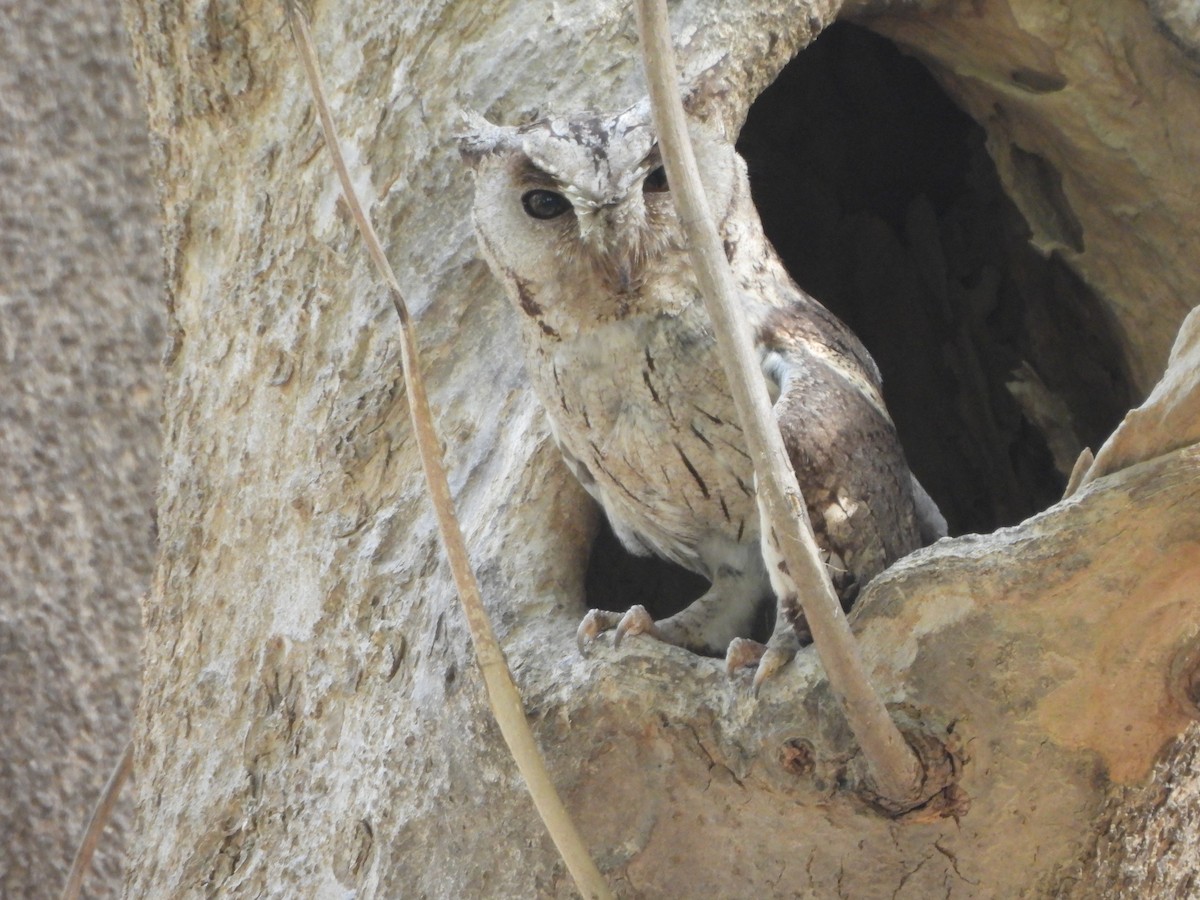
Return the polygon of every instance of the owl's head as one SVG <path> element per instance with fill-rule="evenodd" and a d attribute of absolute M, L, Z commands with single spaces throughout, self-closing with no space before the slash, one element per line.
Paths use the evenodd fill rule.
<path fill-rule="evenodd" d="M 469 113 L 467 130 L 460 140 L 462 155 L 476 171 L 475 224 L 485 254 L 496 273 L 511 273 L 536 289 L 552 281 L 579 284 L 579 279 L 598 278 L 607 291 L 620 296 L 638 291 L 654 273 L 664 255 L 682 250 L 682 237 L 658 147 L 648 101 L 612 115 L 585 114 L 553 117 L 520 127 L 497 126 Z M 719 222 L 726 217 L 744 169 L 730 142 L 713 127 L 697 123 L 690 129 L 708 201 Z"/>

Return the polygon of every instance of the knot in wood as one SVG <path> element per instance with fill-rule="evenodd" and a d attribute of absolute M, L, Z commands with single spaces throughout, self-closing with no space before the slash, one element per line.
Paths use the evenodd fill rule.
<path fill-rule="evenodd" d="M 879 795 L 868 780 L 860 790 L 860 795 L 869 803 L 890 817 L 908 823 L 930 822 L 945 818 L 953 818 L 957 820 L 969 810 L 970 796 L 957 784 L 966 761 L 952 726 L 941 735 L 936 734 L 914 711 L 904 708 L 892 708 L 892 712 L 906 742 L 916 755 L 924 771 L 924 778 L 916 796 L 899 800 Z"/>

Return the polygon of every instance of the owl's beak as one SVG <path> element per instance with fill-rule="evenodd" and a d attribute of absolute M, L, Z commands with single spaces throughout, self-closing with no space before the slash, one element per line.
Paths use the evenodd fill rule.
<path fill-rule="evenodd" d="M 581 236 L 586 244 L 590 246 L 601 269 L 608 287 L 618 295 L 627 295 L 635 292 L 642 286 L 641 267 L 634 262 L 639 254 L 636 243 L 638 232 L 631 224 L 633 212 L 624 202 L 611 201 L 579 217 Z"/>

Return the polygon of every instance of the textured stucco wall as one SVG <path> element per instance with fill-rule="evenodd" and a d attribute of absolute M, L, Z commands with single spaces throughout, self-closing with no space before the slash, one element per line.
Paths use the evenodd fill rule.
<path fill-rule="evenodd" d="M 92 807 L 129 734 L 138 687 L 139 595 L 148 588 L 154 545 L 152 510 L 157 477 L 161 350 L 163 321 L 157 204 L 149 172 L 143 105 L 137 93 L 118 7 L 93 0 L 2 0 L 0 9 L 0 897 L 56 896 Z M 86 896 L 117 896 L 121 890 L 123 849 L 130 805 L 127 791 L 85 886 Z"/>

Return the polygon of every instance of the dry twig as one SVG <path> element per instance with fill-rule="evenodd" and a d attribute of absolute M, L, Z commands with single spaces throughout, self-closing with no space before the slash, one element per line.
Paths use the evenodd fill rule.
<path fill-rule="evenodd" d="M 918 801 L 925 772 L 869 681 L 858 648 L 820 558 L 803 498 L 779 431 L 772 417 L 767 391 L 751 342 L 748 325 L 737 310 L 736 287 L 703 193 L 682 104 L 665 0 L 637 0 L 638 23 L 643 60 L 659 142 L 672 195 L 688 240 L 693 264 L 714 328 L 722 360 L 755 467 L 758 489 L 788 568 L 798 588 L 799 598 L 827 676 L 866 758 L 879 795 L 902 804 Z"/>
<path fill-rule="evenodd" d="M 97 802 L 73 861 L 67 882 L 61 896 L 62 900 L 76 900 L 80 895 L 82 883 L 102 834 L 113 813 L 121 789 L 131 772 L 133 759 L 133 744 L 130 740 L 124 748 L 121 758 L 111 774 Z"/>
<path fill-rule="evenodd" d="M 441 454 L 441 444 L 429 406 L 410 318 L 402 293 L 378 238 L 351 183 L 324 90 L 306 18 L 294 0 L 285 0 L 289 21 L 316 104 L 325 139 L 347 203 L 374 262 L 385 281 L 401 325 L 401 359 L 411 418 L 430 496 L 457 590 L 462 604 L 494 716 L 541 817 L 582 896 L 604 900 L 613 897 L 568 814 L 550 778 L 524 714 L 523 705 L 489 621 L 456 516 Z"/>

